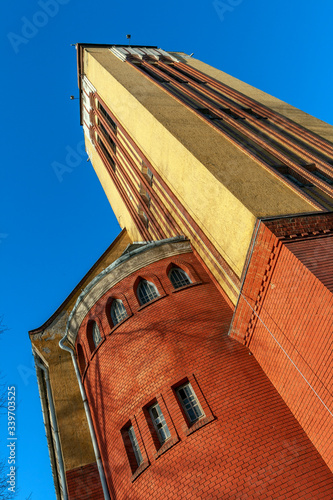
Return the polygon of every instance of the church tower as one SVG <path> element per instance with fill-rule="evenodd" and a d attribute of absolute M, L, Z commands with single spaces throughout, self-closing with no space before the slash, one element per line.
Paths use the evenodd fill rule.
<path fill-rule="evenodd" d="M 81 123 L 83 127 L 87 153 L 123 231 L 49 320 L 31 334 L 56 490 L 58 499 L 167 499 L 190 498 L 331 499 L 333 490 L 333 426 L 332 383 L 333 279 L 333 127 L 182 52 L 167 52 L 156 47 L 77 44 Z"/>

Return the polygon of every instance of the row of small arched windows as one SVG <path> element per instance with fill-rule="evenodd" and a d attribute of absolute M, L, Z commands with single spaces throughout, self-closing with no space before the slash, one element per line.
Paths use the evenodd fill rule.
<path fill-rule="evenodd" d="M 140 305 L 144 305 L 159 297 L 159 293 L 157 287 L 152 282 L 142 279 L 137 286 L 137 295 Z M 188 285 L 192 283 L 191 279 L 185 271 L 179 267 L 172 267 L 168 274 L 168 276 L 174 288 L 177 289 Z M 113 326 L 115 326 L 124 320 L 128 315 L 125 307 L 121 299 L 113 299 L 110 310 L 110 314 Z M 96 322 L 94 322 L 89 327 L 90 333 L 88 330 L 88 338 L 91 350 L 95 350 L 102 340 L 102 337 L 98 326 Z M 80 363 L 82 369 L 85 365 L 82 347 L 79 343 L 77 347 L 79 359 L 83 360 L 83 366 L 81 362 Z M 93 344 L 91 346 L 91 339 Z"/>

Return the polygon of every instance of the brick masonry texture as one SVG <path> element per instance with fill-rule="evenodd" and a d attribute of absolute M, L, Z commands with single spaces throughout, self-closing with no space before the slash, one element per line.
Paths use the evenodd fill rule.
<path fill-rule="evenodd" d="M 120 500 L 173 499 L 222 499 L 327 500 L 333 497 L 333 476 L 324 461 L 246 346 L 229 337 L 228 333 L 233 311 L 223 298 L 193 253 L 182 254 L 180 264 L 191 276 L 193 285 L 174 291 L 166 272 L 176 258 L 163 259 L 127 277 L 103 296 L 87 314 L 78 333 L 78 341 L 83 347 L 87 362 L 83 377 L 112 499 Z M 207 418 L 190 428 L 175 395 L 173 387 L 186 380 L 190 380 Z M 152 432 L 145 408 L 158 400 L 171 434 L 171 439 L 160 450 Z M 121 431 L 129 424 L 133 425 L 143 457 L 143 463 L 135 475 L 130 466 Z M 144 306 L 139 306 L 135 293 L 135 287 L 140 277 L 154 282 L 160 293 L 159 298 Z M 109 310 L 111 297 L 122 298 L 130 316 L 114 328 L 111 323 Z M 87 327 L 90 319 L 95 319 L 99 324 L 103 340 L 92 354 L 87 339 Z"/>
<path fill-rule="evenodd" d="M 103 500 L 104 497 L 99 477 L 99 475 L 96 463 L 94 463 L 68 471 L 66 472 L 66 476 L 68 491 L 69 500 Z"/>
<path fill-rule="evenodd" d="M 328 465 L 333 471 L 333 419 L 331 414 L 333 406 L 332 364 L 333 296 L 330 290 L 330 280 L 324 271 L 327 266 L 322 257 L 324 241 L 326 249 L 331 238 L 330 234 L 333 220 L 331 213 L 322 215 L 298 217 L 290 220 L 278 220 L 262 224 L 258 235 L 231 330 L 231 336 L 248 346 L 263 369 Z"/>
<path fill-rule="evenodd" d="M 265 220 L 264 222 L 265 226 L 269 229 L 278 237 L 290 237 L 290 236 L 323 232 L 323 233 L 332 232 L 333 230 L 333 212 L 329 213 L 317 213 L 277 219 Z"/>

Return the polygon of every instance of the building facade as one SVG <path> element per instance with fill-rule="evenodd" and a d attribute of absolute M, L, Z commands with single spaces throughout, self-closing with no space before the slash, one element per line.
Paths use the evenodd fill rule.
<path fill-rule="evenodd" d="M 58 498 L 82 499 L 209 498 L 333 498 L 332 402 L 333 258 L 333 128 L 291 106 L 183 53 L 172 53 L 153 47 L 77 44 L 78 76 L 81 100 L 81 116 L 87 152 L 123 231 L 52 317 L 31 333 L 52 465 Z"/>

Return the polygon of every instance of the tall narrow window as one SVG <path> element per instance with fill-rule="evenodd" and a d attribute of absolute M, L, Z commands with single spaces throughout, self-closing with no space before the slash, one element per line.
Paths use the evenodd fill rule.
<path fill-rule="evenodd" d="M 171 282 L 175 289 L 185 286 L 191 283 L 191 281 L 189 277 L 186 272 L 182 269 L 178 267 L 173 267 L 170 271 L 168 276 Z"/>
<path fill-rule="evenodd" d="M 168 427 L 160 407 L 158 403 L 155 404 L 148 408 L 149 413 L 156 432 L 161 445 L 168 439 L 172 436 L 171 435 Z"/>
<path fill-rule="evenodd" d="M 127 317 L 127 312 L 122 301 L 119 299 L 115 299 L 112 301 L 111 308 L 111 318 L 114 326 L 121 322 L 121 321 Z"/>
<path fill-rule="evenodd" d="M 133 427 L 130 422 L 121 430 L 121 432 L 126 452 L 131 470 L 133 474 L 137 471 L 138 467 L 143 463 L 143 459 L 137 438 Z"/>
<path fill-rule="evenodd" d="M 113 131 L 116 133 L 117 129 L 117 125 L 116 124 L 109 115 L 108 113 L 103 106 L 102 106 L 99 102 L 98 107 L 101 113 Z"/>
<path fill-rule="evenodd" d="M 115 162 L 109 152 L 100 138 L 99 136 L 98 139 L 98 143 L 107 161 L 113 170 L 114 172 L 116 169 L 116 167 Z"/>
<path fill-rule="evenodd" d="M 201 418 L 205 416 L 205 415 L 190 383 L 187 383 L 176 390 L 177 395 L 179 400 L 186 415 L 190 424 L 194 423 Z"/>
<path fill-rule="evenodd" d="M 141 305 L 143 305 L 153 300 L 159 296 L 158 290 L 154 284 L 146 280 L 141 280 L 138 286 L 137 291 L 138 297 Z"/>
<path fill-rule="evenodd" d="M 97 347 L 100 343 L 102 340 L 101 334 L 98 326 L 96 322 L 94 322 L 92 328 L 92 336 L 95 347 Z"/>
<path fill-rule="evenodd" d="M 137 464 L 138 468 L 143 461 L 143 458 L 140 449 L 135 433 L 133 426 L 132 426 L 128 428 L 128 434 L 131 444 L 135 457 Z"/>
<path fill-rule="evenodd" d="M 86 363 L 84 354 L 82 346 L 78 342 L 77 347 L 77 355 L 78 357 L 81 374 L 83 374 L 86 367 Z"/>

